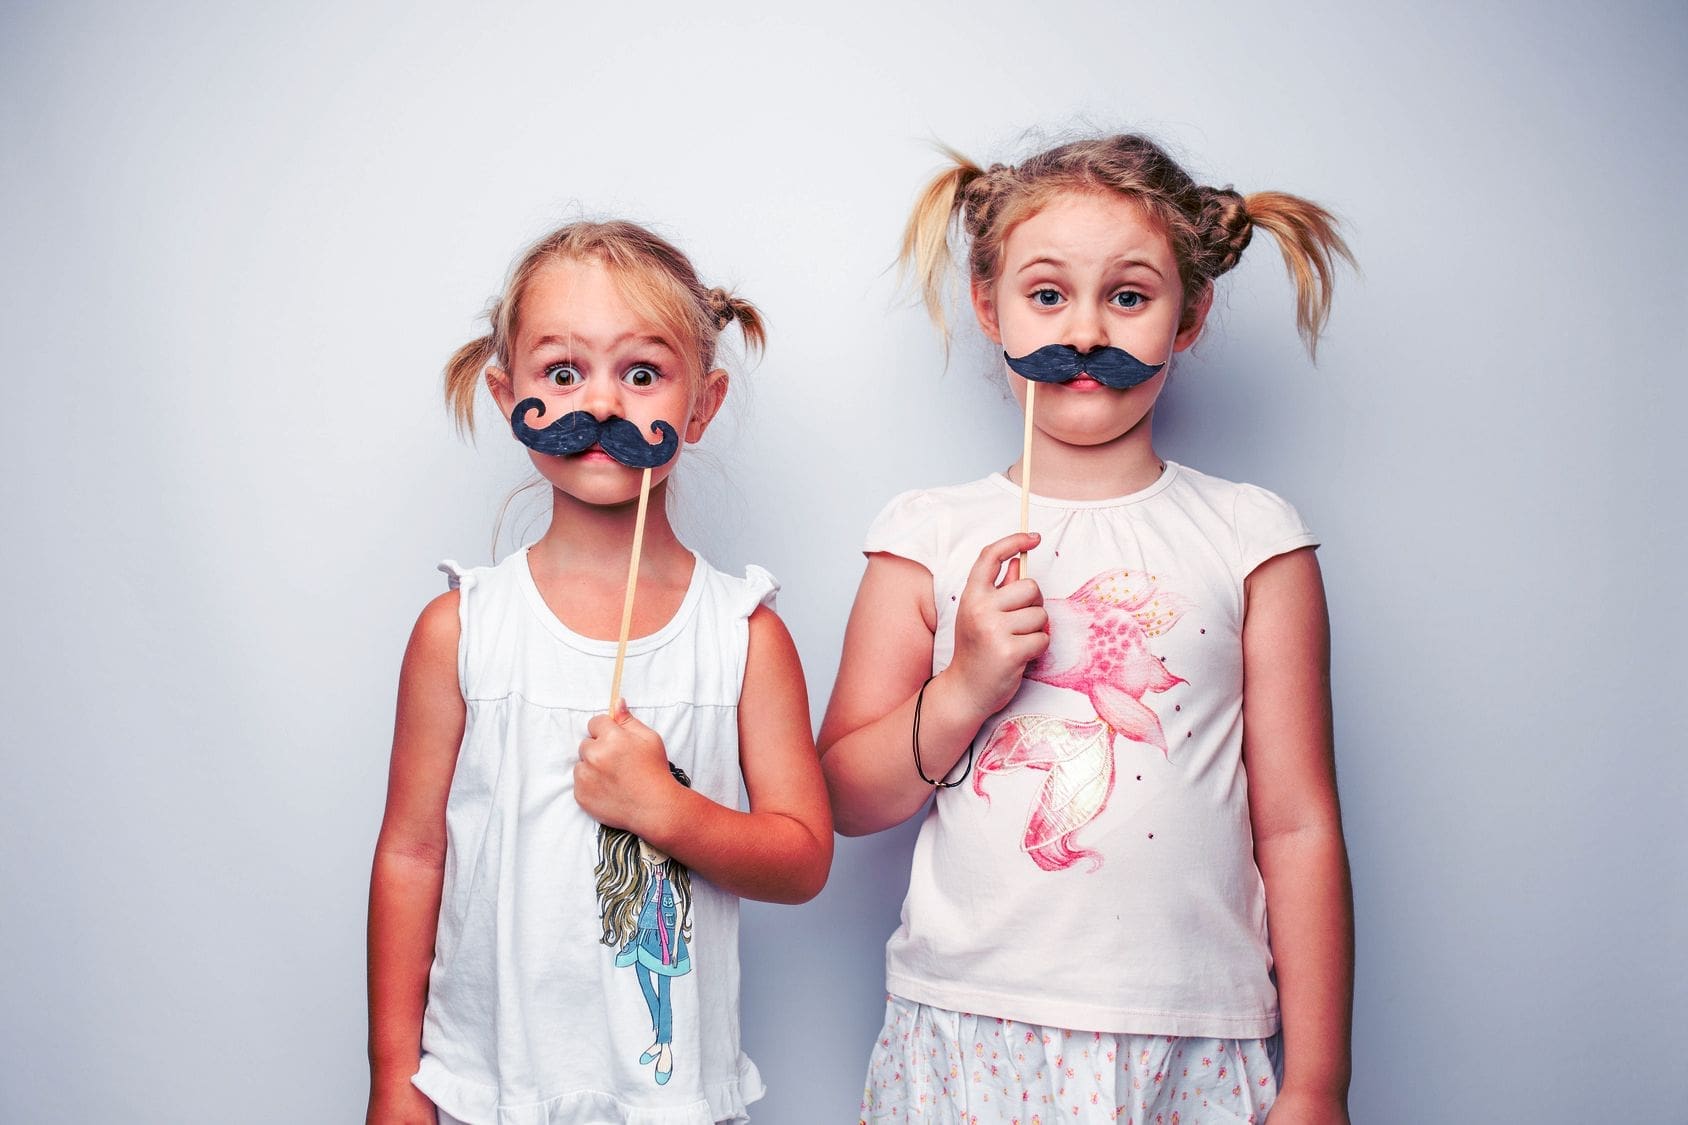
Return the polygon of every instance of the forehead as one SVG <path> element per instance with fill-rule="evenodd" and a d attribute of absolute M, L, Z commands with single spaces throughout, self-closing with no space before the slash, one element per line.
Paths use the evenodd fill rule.
<path fill-rule="evenodd" d="M 1102 268 L 1122 258 L 1149 261 L 1170 270 L 1176 266 L 1173 251 L 1162 229 L 1135 200 L 1113 193 L 1065 191 L 1046 205 L 1011 229 L 1003 244 L 1003 272 L 1011 272 L 1026 263 L 1046 256 L 1078 267 Z"/>
<path fill-rule="evenodd" d="M 515 342 L 518 352 L 546 338 L 560 338 L 585 347 L 609 348 L 624 340 L 655 341 L 680 356 L 669 329 L 631 300 L 624 284 L 606 264 L 593 259 L 564 259 L 549 262 L 535 270 L 524 289 L 517 312 Z"/>

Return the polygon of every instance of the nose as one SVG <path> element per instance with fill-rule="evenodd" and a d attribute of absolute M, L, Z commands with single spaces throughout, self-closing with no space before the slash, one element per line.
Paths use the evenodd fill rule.
<path fill-rule="evenodd" d="M 1075 302 L 1070 308 L 1064 342 L 1083 353 L 1108 344 L 1106 325 L 1100 311 L 1087 303 Z"/>
<path fill-rule="evenodd" d="M 594 371 L 586 379 L 580 406 L 601 421 L 612 416 L 624 416 L 621 407 L 621 381 L 610 371 Z"/>

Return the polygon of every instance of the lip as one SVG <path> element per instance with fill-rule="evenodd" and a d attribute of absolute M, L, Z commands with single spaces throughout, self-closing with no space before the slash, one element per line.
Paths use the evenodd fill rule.
<path fill-rule="evenodd" d="M 611 461 L 615 460 L 599 445 L 595 444 L 575 455 L 582 461 Z"/>
<path fill-rule="evenodd" d="M 1109 389 L 1089 375 L 1081 374 L 1061 385 L 1069 389 L 1082 392 L 1090 392 Z"/>

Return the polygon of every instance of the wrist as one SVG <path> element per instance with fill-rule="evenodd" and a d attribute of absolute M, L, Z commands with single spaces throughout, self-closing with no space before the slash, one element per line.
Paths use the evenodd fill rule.
<path fill-rule="evenodd" d="M 405 1085 L 419 1069 L 421 1049 L 418 1035 L 415 1039 L 403 1035 L 374 1038 L 369 1046 L 369 1065 L 372 1087 Z"/>
<path fill-rule="evenodd" d="M 1312 1101 L 1346 1107 L 1349 1083 L 1338 1076 L 1301 1076 L 1287 1073 L 1279 1091 L 1280 1099 L 1285 1093 Z"/>
<path fill-rule="evenodd" d="M 383 1092 L 410 1088 L 412 1078 L 419 1070 L 419 1056 L 406 1061 L 395 1059 L 379 1061 L 371 1065 L 371 1092 Z"/>
<path fill-rule="evenodd" d="M 926 689 L 925 703 L 930 717 L 935 702 L 940 711 L 958 727 L 969 731 L 969 739 L 997 709 L 990 700 L 980 700 L 974 693 L 974 685 L 964 671 L 952 663 L 932 678 Z"/>
<path fill-rule="evenodd" d="M 636 823 L 627 824 L 626 830 L 663 852 L 672 854 L 673 845 L 696 825 L 697 813 L 691 802 L 706 799 L 669 777 L 669 782 L 641 802 Z"/>
<path fill-rule="evenodd" d="M 952 672 L 947 668 L 927 681 L 915 698 L 910 734 L 914 756 L 914 770 L 922 783 L 934 788 L 952 788 L 962 781 L 971 767 L 973 741 L 990 712 L 967 689 L 965 672 Z M 965 768 L 958 765 L 965 758 L 968 764 Z"/>

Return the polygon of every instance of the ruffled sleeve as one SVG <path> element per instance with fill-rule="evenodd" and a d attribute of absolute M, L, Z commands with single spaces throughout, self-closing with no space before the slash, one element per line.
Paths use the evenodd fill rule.
<path fill-rule="evenodd" d="M 929 492 L 922 490 L 913 490 L 894 497 L 878 515 L 868 529 L 862 550 L 866 554 L 887 553 L 914 561 L 935 574 L 941 562 L 939 545 L 942 535 L 939 506 L 935 504 Z"/>
<path fill-rule="evenodd" d="M 1252 485 L 1239 485 L 1232 520 L 1238 543 L 1239 578 L 1245 577 L 1266 560 L 1299 548 L 1318 545 L 1319 539 L 1307 526 L 1293 506 L 1271 491 Z"/>
<path fill-rule="evenodd" d="M 475 577 L 472 569 L 466 569 L 454 560 L 448 559 L 439 563 L 436 569 L 446 575 L 449 589 L 456 590 L 473 587 L 475 581 Z"/>
<path fill-rule="evenodd" d="M 470 654 L 471 635 L 470 624 L 470 602 L 469 591 L 473 590 L 479 580 L 474 568 L 464 568 L 454 560 L 448 559 L 439 563 L 436 569 L 447 576 L 448 588 L 459 592 L 458 611 L 459 624 L 458 667 L 459 688 L 465 699 L 472 698 L 472 686 L 469 681 L 471 661 Z"/>
<path fill-rule="evenodd" d="M 755 564 L 747 564 L 743 582 L 744 588 L 741 598 L 742 616 L 748 618 L 758 606 L 765 606 L 771 610 L 776 609 L 776 600 L 780 585 L 778 581 L 769 571 Z"/>

